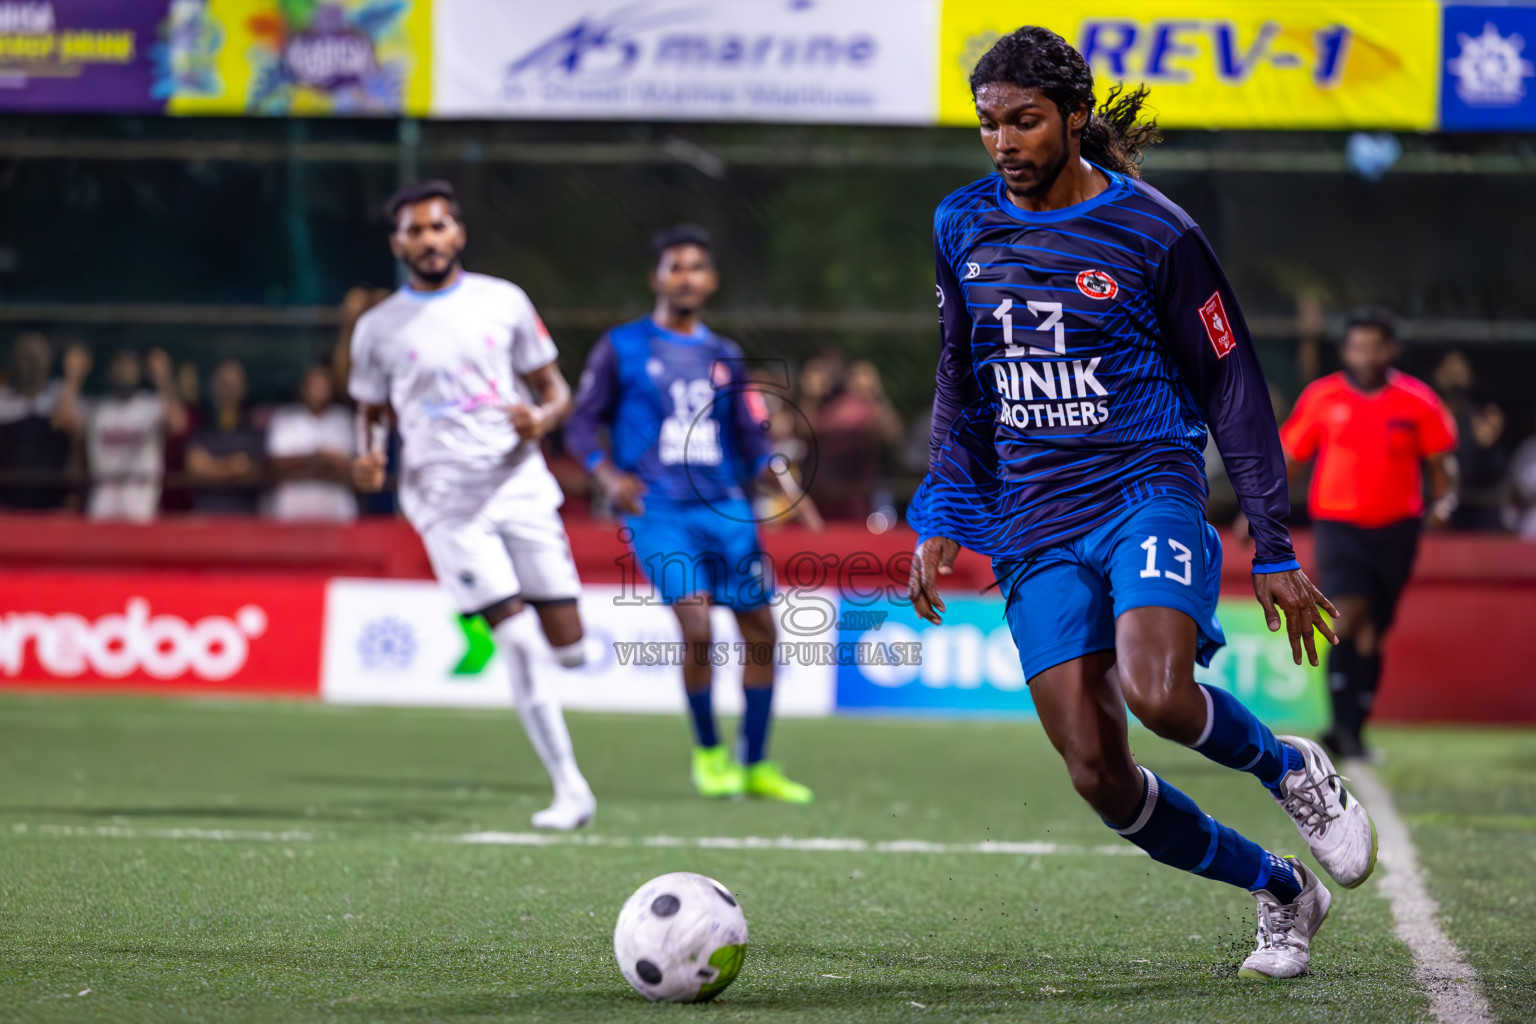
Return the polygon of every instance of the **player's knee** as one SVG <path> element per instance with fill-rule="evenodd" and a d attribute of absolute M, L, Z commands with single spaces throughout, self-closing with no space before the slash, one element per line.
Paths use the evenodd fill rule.
<path fill-rule="evenodd" d="M 1171 670 L 1144 668 L 1139 672 L 1121 665 L 1120 672 L 1124 696 L 1129 709 L 1144 726 L 1159 737 L 1186 744 L 1196 741 L 1203 730 L 1206 708 L 1203 700 L 1190 700 L 1188 694 L 1193 691 L 1193 678 L 1185 680 Z"/>
<path fill-rule="evenodd" d="M 1070 755 L 1067 764 L 1073 787 L 1086 802 L 1108 820 L 1118 820 L 1124 817 L 1128 806 L 1133 808 L 1140 795 L 1138 787 L 1139 774 L 1098 751 Z"/>
<path fill-rule="evenodd" d="M 1376 653 L 1379 639 L 1378 633 L 1373 622 L 1366 621 L 1359 625 L 1351 638 L 1357 653 L 1364 657 L 1371 657 Z"/>
<path fill-rule="evenodd" d="M 584 642 L 579 640 L 571 644 L 553 647 L 552 651 L 557 662 L 565 668 L 575 668 L 585 664 L 587 659 Z"/>

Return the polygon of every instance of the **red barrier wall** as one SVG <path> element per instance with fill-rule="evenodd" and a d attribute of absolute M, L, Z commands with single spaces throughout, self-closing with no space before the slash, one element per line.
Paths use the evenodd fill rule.
<path fill-rule="evenodd" d="M 1536 686 L 1531 685 L 1531 667 L 1536 664 L 1536 546 L 1501 537 L 1434 535 L 1425 537 L 1415 576 L 1386 649 L 1386 667 L 1379 707 L 1381 721 L 1536 722 Z M 367 521 L 348 527 L 281 524 L 245 519 L 179 518 L 147 526 L 92 524 L 72 517 L 0 515 L 0 566 L 8 576 L 0 586 L 53 587 L 62 572 L 86 570 L 141 577 L 145 574 L 287 577 L 366 576 L 430 578 L 430 569 L 416 534 L 401 520 Z M 866 588 L 885 582 L 900 585 L 914 537 L 905 529 L 874 536 L 858 525 L 838 525 L 817 536 L 794 527 L 767 533 L 764 540 L 783 580 L 803 585 L 836 584 Z M 617 582 L 625 549 L 613 525 L 573 520 L 567 526 L 583 577 L 591 582 Z M 1250 595 L 1248 548 L 1227 536 L 1223 572 L 1224 594 L 1238 598 Z M 947 582 L 949 589 L 980 591 L 993 582 L 987 559 L 966 552 Z M 1312 566 L 1310 536 L 1296 536 L 1302 565 Z M 0 612 L 13 603 L 0 593 Z"/>

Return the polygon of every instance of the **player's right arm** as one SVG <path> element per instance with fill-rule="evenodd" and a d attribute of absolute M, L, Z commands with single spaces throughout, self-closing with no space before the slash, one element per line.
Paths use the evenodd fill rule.
<path fill-rule="evenodd" d="M 566 446 L 597 479 L 618 509 L 632 515 L 642 514 L 645 485 L 635 474 L 625 472 L 615 465 L 602 440 L 602 431 L 612 428 L 621 388 L 616 354 L 609 337 L 605 334 L 593 345 L 580 378 L 572 411 L 565 430 Z"/>
<path fill-rule="evenodd" d="M 965 407 L 972 380 L 971 321 L 965 305 L 965 298 L 944 251 L 937 228 L 934 237 L 936 288 L 940 324 L 941 346 L 937 369 L 930 441 L 930 471 L 941 457 L 953 423 Z M 916 614 L 937 625 L 946 606 L 938 593 L 938 578 L 952 574 L 959 547 L 957 541 L 941 536 L 921 536 L 917 545 L 909 577 L 908 589 Z"/>
<path fill-rule="evenodd" d="M 361 493 L 376 493 L 383 489 L 387 462 L 386 448 L 390 421 L 388 376 L 377 360 L 370 315 L 364 314 L 357 322 L 351 341 L 351 364 L 348 381 L 348 392 L 357 404 L 356 429 L 356 457 L 351 461 L 352 485 Z"/>

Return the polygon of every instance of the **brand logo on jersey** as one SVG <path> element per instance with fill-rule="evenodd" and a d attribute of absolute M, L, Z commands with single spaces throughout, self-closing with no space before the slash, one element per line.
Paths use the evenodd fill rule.
<path fill-rule="evenodd" d="M 942 287 L 936 285 L 937 308 L 943 309 L 945 299 Z"/>
<path fill-rule="evenodd" d="M 964 280 L 970 280 L 979 277 L 981 272 L 979 264 L 975 262 L 967 262 Z"/>
<path fill-rule="evenodd" d="M 1219 292 L 1215 292 L 1199 308 L 1200 317 L 1218 358 L 1225 358 L 1236 346 L 1236 341 Z"/>
<path fill-rule="evenodd" d="M 1118 285 L 1112 277 L 1101 270 L 1092 269 L 1080 272 L 1076 278 L 1076 285 L 1079 291 L 1090 299 L 1101 300 L 1112 300 L 1118 295 Z"/>

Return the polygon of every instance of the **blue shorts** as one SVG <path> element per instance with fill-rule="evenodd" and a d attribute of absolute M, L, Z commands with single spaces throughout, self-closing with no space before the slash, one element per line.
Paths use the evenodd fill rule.
<path fill-rule="evenodd" d="M 1131 506 L 1089 533 L 1025 559 L 994 562 L 994 570 L 1007 603 L 1006 616 L 1027 679 L 1052 666 L 1094 652 L 1115 649 L 1115 618 L 1132 609 L 1151 606 L 1175 609 L 1189 615 L 1199 627 L 1197 662 L 1204 666 L 1226 640 L 1216 617 L 1222 563 L 1219 537 L 1192 501 L 1160 496 Z"/>
<path fill-rule="evenodd" d="M 631 543 L 642 573 L 651 581 L 652 591 L 666 604 L 706 591 L 715 603 L 741 612 L 767 605 L 775 590 L 771 564 L 762 551 L 750 503 L 744 499 L 710 502 L 674 502 L 647 497 L 643 515 L 628 518 L 624 524 L 633 532 Z"/>

